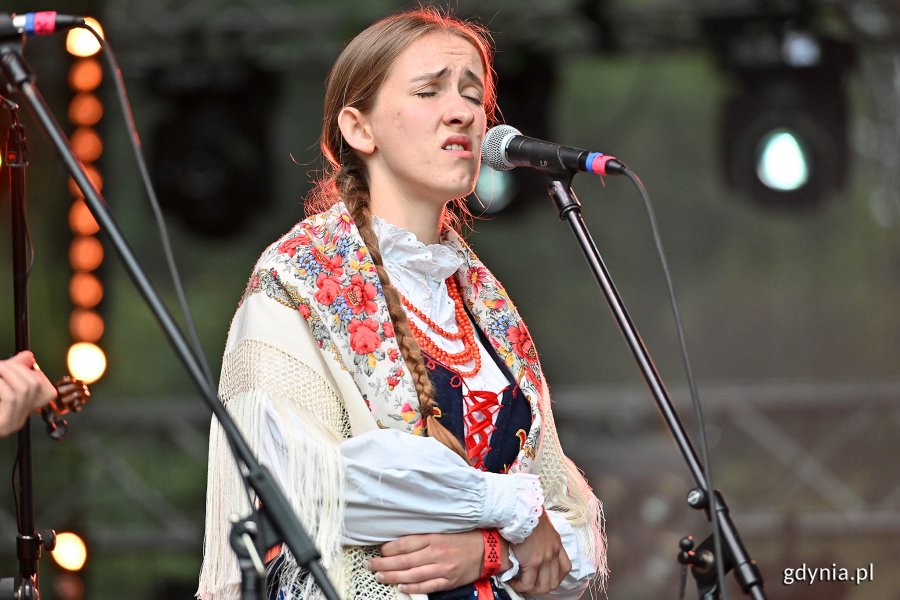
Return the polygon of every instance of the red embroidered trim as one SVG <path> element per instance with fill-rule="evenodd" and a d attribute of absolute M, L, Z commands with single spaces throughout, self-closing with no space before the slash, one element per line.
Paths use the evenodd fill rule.
<path fill-rule="evenodd" d="M 490 578 L 483 578 L 475 581 L 473 585 L 476 593 L 475 598 L 479 600 L 493 600 L 494 596 Z"/>
<path fill-rule="evenodd" d="M 482 572 L 480 577 L 483 579 L 493 577 L 499 573 L 501 566 L 501 556 L 500 558 L 501 549 L 499 535 L 496 529 L 482 530 L 484 545 L 484 559 Z"/>
<path fill-rule="evenodd" d="M 468 457 L 475 468 L 484 470 L 483 459 L 490 449 L 488 442 L 494 429 L 493 416 L 501 407 L 500 402 L 503 394 L 507 388 L 497 393 L 482 391 L 467 391 L 464 395 L 466 406 L 464 420 L 466 427 L 465 443 Z"/>

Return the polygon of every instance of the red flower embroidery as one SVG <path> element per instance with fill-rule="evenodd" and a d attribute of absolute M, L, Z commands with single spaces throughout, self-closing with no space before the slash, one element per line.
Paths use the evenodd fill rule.
<path fill-rule="evenodd" d="M 319 289 L 314 295 L 317 301 L 323 304 L 330 306 L 339 295 L 341 290 L 339 281 L 334 277 L 321 272 L 317 279 L 316 284 Z"/>
<path fill-rule="evenodd" d="M 350 214 L 346 212 L 343 212 L 338 215 L 337 228 L 338 232 L 345 235 L 350 233 L 354 222 Z"/>
<path fill-rule="evenodd" d="M 311 312 L 308 306 L 304 304 L 300 304 L 298 308 L 298 310 L 303 318 L 306 319 L 310 318 Z"/>
<path fill-rule="evenodd" d="M 369 314 L 377 312 L 377 305 L 371 300 L 376 296 L 377 292 L 376 287 L 371 283 L 365 282 L 360 274 L 355 274 L 351 279 L 350 285 L 344 289 L 343 294 L 346 300 L 348 306 L 354 314 L 358 314 L 364 311 Z"/>
<path fill-rule="evenodd" d="M 295 237 L 287 239 L 281 243 L 281 244 L 278 248 L 278 253 L 285 253 L 292 257 L 296 254 L 298 247 L 308 245 L 311 243 L 310 238 L 303 231 Z"/>
<path fill-rule="evenodd" d="M 388 321 L 383 324 L 383 331 L 385 338 L 392 338 L 395 336 L 394 329 L 392 322 Z"/>
<path fill-rule="evenodd" d="M 399 384 L 400 380 L 396 373 L 391 373 L 387 378 L 387 384 L 391 392 Z"/>
<path fill-rule="evenodd" d="M 466 279 L 471 287 L 474 289 L 475 295 L 480 293 L 482 285 L 489 276 L 488 270 L 484 267 L 470 267 L 466 273 Z"/>
<path fill-rule="evenodd" d="M 400 354 L 399 350 L 396 348 L 390 348 L 387 353 L 388 357 L 392 362 L 396 362 L 399 358 Z M 389 337 L 386 335 L 385 333 L 386 337 Z"/>
<path fill-rule="evenodd" d="M 372 319 L 360 320 L 356 319 L 352 319 L 348 327 L 350 335 L 350 347 L 358 354 L 368 354 L 372 352 L 380 346 L 382 340 L 377 332 L 378 326 L 377 322 Z"/>
<path fill-rule="evenodd" d="M 324 268 L 324 270 L 335 276 L 339 276 L 343 274 L 342 264 L 343 258 L 339 253 L 329 258 L 319 247 L 313 247 L 311 253 L 314 259 L 318 263 Z"/>
<path fill-rule="evenodd" d="M 513 326 L 508 328 L 506 334 L 513 346 L 513 350 L 516 355 L 530 362 L 537 360 L 537 352 L 524 324 L 521 324 L 519 327 Z"/>

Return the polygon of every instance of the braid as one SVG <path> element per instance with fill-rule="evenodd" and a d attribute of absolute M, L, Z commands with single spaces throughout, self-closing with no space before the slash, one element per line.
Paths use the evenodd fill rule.
<path fill-rule="evenodd" d="M 435 415 L 437 406 L 434 387 L 424 362 L 420 348 L 409 327 L 407 317 L 401 301 L 399 292 L 392 283 L 384 266 L 377 238 L 372 227 L 372 221 L 368 203 L 369 195 L 363 174 L 355 167 L 355 161 L 344 165 L 336 174 L 336 186 L 354 221 L 362 238 L 370 253 L 382 286 L 397 341 L 406 364 L 414 381 L 419 403 L 420 412 L 424 420 L 426 435 L 435 438 L 460 456 L 469 464 L 469 460 L 461 443 L 448 429 L 441 424 Z"/>

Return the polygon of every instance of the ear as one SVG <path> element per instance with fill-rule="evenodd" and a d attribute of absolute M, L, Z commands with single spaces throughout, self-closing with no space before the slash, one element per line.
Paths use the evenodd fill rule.
<path fill-rule="evenodd" d="M 352 107 L 343 107 L 338 116 L 338 124 L 343 137 L 349 146 L 360 153 L 368 155 L 373 153 L 375 149 L 375 140 L 367 116 L 356 108 Z"/>

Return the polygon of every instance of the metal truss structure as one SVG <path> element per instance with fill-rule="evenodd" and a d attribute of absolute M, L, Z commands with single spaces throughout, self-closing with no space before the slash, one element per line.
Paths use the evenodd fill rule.
<path fill-rule="evenodd" d="M 726 491 L 747 538 L 764 538 L 787 526 L 804 536 L 900 535 L 900 483 L 882 475 L 900 449 L 900 381 L 875 382 L 789 383 L 710 385 L 702 389 L 717 481 Z M 51 490 L 51 495 L 37 498 L 37 514 L 47 520 L 38 525 L 49 528 L 84 520 L 86 510 L 91 516 L 92 542 L 97 549 L 117 553 L 147 550 L 197 551 L 202 533 L 208 414 L 197 397 L 119 401 L 109 400 L 74 418 L 69 438 L 60 445 L 36 438 L 35 460 L 37 486 Z M 688 477 L 648 395 L 644 390 L 603 387 L 578 388 L 557 386 L 553 411 L 567 451 L 595 482 L 618 476 L 632 488 L 657 479 L 663 472 Z M 16 530 L 11 502 L 2 504 L 0 527 L 7 534 Z M 64 488 L 57 485 L 55 468 L 63 459 L 74 463 Z M 682 393 L 674 393 L 684 423 L 692 421 Z M 172 468 L 182 471 L 172 493 Z M 106 502 L 119 508 L 105 511 Z"/>

